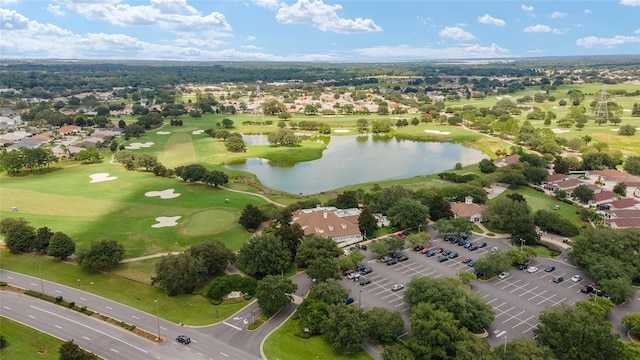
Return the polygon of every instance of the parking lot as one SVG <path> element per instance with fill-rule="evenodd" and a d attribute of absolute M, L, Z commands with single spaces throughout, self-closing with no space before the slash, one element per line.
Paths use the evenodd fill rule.
<path fill-rule="evenodd" d="M 479 291 L 495 311 L 495 321 L 489 329 L 489 343 L 493 346 L 503 343 L 506 338 L 533 337 L 532 330 L 536 326 L 539 313 L 547 307 L 562 303 L 573 304 L 577 301 L 586 299 L 587 295 L 580 292 L 581 287 L 591 282 L 584 274 L 568 263 L 564 257 L 554 259 L 544 258 L 534 258 L 528 266 L 536 266 L 539 270 L 533 273 L 513 268 L 509 268 L 509 276 L 502 280 L 496 277 L 487 281 L 475 281 L 472 285 L 472 290 Z M 483 241 L 487 243 L 486 247 L 471 251 L 461 246 L 439 239 L 433 239 L 427 247 L 432 250 L 440 248 L 458 253 L 458 257 L 441 262 L 437 261 L 440 254 L 430 257 L 409 248 L 402 251 L 409 259 L 390 266 L 377 260 L 370 251 L 363 252 L 367 257 L 362 263 L 372 268 L 373 272 L 365 276 L 371 280 L 369 284 L 362 286 L 357 282 L 344 277 L 342 284 L 350 290 L 356 305 L 368 309 L 375 307 L 384 307 L 401 312 L 406 324 L 405 329 L 409 331 L 409 307 L 403 300 L 404 289 L 392 291 L 393 284 L 406 284 L 415 276 L 444 277 L 453 277 L 461 271 L 474 271 L 462 261 L 467 258 L 478 260 L 496 247 L 506 251 L 513 247 L 503 239 L 491 239 L 473 235 L 470 240 L 476 243 Z M 585 278 L 578 282 L 573 282 L 569 279 L 576 274 L 580 274 Z M 562 276 L 565 280 L 560 283 L 553 282 L 554 276 Z M 554 266 L 556 270 L 546 273 L 545 268 L 550 265 Z"/>

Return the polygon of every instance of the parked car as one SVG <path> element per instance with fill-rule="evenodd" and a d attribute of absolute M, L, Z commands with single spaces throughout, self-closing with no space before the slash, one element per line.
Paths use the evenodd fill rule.
<path fill-rule="evenodd" d="M 421 251 L 425 249 L 426 248 L 422 245 L 417 245 L 412 249 L 415 251 Z"/>
<path fill-rule="evenodd" d="M 473 260 L 469 262 L 468 261 L 467 266 L 472 267 L 475 265 L 475 260 Z"/>
<path fill-rule="evenodd" d="M 591 294 L 589 293 L 595 292 L 596 289 L 594 288 L 590 285 L 586 285 L 581 288 L 581 292 L 587 294 Z"/>
<path fill-rule="evenodd" d="M 564 278 L 561 276 L 556 276 L 553 278 L 553 282 L 558 283 L 560 283 L 564 281 Z"/>
<path fill-rule="evenodd" d="M 471 242 L 467 242 L 463 247 L 468 249 L 472 246 L 473 246 L 475 245 Z"/>
<path fill-rule="evenodd" d="M 545 272 L 553 272 L 555 270 L 555 266 L 548 266 L 545 268 Z"/>
<path fill-rule="evenodd" d="M 179 335 L 176 337 L 176 341 L 180 343 L 185 344 L 185 345 L 190 343 L 191 341 L 189 337 L 185 335 Z"/>
<path fill-rule="evenodd" d="M 345 269 L 347 270 L 343 270 L 342 274 L 345 276 L 347 276 L 351 273 L 355 271 L 352 269 Z"/>
<path fill-rule="evenodd" d="M 380 261 L 384 263 L 385 263 L 391 259 L 393 259 L 389 256 L 383 256 Z"/>
<path fill-rule="evenodd" d="M 490 250 L 494 252 L 502 250 L 497 246 L 495 246 Z"/>
<path fill-rule="evenodd" d="M 358 264 L 356 267 L 356 271 L 362 271 L 366 266 L 362 264 Z"/>
<path fill-rule="evenodd" d="M 458 242 L 458 246 L 465 246 L 468 242 L 466 240 L 462 240 Z"/>
<path fill-rule="evenodd" d="M 570 280 L 573 282 L 578 282 L 582 280 L 582 276 L 580 275 L 576 275 L 572 276 Z"/>
<path fill-rule="evenodd" d="M 509 272 L 501 272 L 498 276 L 499 279 L 502 280 L 503 280 L 509 277 L 510 276 Z"/>
<path fill-rule="evenodd" d="M 373 269 L 370 267 L 366 267 L 364 268 L 360 271 L 361 275 L 365 275 L 369 274 L 373 272 Z"/>
<path fill-rule="evenodd" d="M 438 248 L 433 251 L 438 254 L 439 254 L 443 252 L 445 250 L 442 248 Z"/>
<path fill-rule="evenodd" d="M 448 256 L 453 252 L 449 250 L 444 250 L 442 253 L 442 255 L 447 256 Z"/>
<path fill-rule="evenodd" d="M 398 263 L 397 259 L 393 258 L 390 259 L 385 263 L 390 266 L 390 265 L 394 265 Z"/>
<path fill-rule="evenodd" d="M 362 286 L 366 285 L 371 283 L 371 279 L 367 278 L 368 277 L 364 277 L 360 279 L 359 284 Z"/>
<path fill-rule="evenodd" d="M 404 285 L 402 284 L 394 284 L 392 287 L 392 291 L 398 291 L 404 288 Z"/>
<path fill-rule="evenodd" d="M 360 278 L 361 274 L 359 272 L 355 272 L 355 271 L 351 273 L 350 273 L 347 277 L 352 280 L 356 281 Z"/>
<path fill-rule="evenodd" d="M 483 248 L 487 246 L 487 243 L 485 242 L 479 242 L 477 245 L 478 248 Z"/>
<path fill-rule="evenodd" d="M 472 245 L 468 247 L 469 252 L 470 251 L 474 251 L 478 249 L 479 247 L 474 244 L 472 244 Z"/>
<path fill-rule="evenodd" d="M 440 262 L 444 262 L 448 260 L 449 260 L 449 258 L 443 255 L 441 255 L 438 257 L 438 261 Z"/>
<path fill-rule="evenodd" d="M 428 257 L 431 257 L 437 254 L 433 251 L 430 251 L 426 253 L 427 258 Z"/>
<path fill-rule="evenodd" d="M 529 265 L 523 264 L 518 264 L 516 268 L 519 270 L 527 270 L 528 266 Z"/>
<path fill-rule="evenodd" d="M 431 250 L 428 248 L 423 248 L 425 249 L 421 250 L 421 253 L 424 254 L 425 254 Z"/>
<path fill-rule="evenodd" d="M 466 264 L 472 261 L 472 259 L 470 258 L 466 258 L 461 261 L 463 262 L 461 263 Z"/>
<path fill-rule="evenodd" d="M 536 272 L 539 270 L 537 267 L 533 266 L 531 268 L 530 266 L 527 270 L 527 272 L 531 273 L 535 273 Z"/>
<path fill-rule="evenodd" d="M 468 239 L 470 235 L 466 233 L 462 233 L 461 236 L 461 237 L 463 240 L 467 240 Z"/>
<path fill-rule="evenodd" d="M 401 238 L 403 239 L 407 237 L 408 236 L 402 233 L 397 233 L 396 235 Z"/>
<path fill-rule="evenodd" d="M 348 296 L 346 300 L 345 299 L 345 304 L 347 305 L 351 304 L 355 301 L 353 297 L 352 296 Z"/>
<path fill-rule="evenodd" d="M 397 261 L 397 262 L 401 262 L 405 261 L 409 259 L 407 255 L 401 254 L 403 255 L 398 256 Z"/>
<path fill-rule="evenodd" d="M 453 259 L 458 257 L 458 253 L 456 252 L 452 252 L 449 256 L 450 259 Z"/>
<path fill-rule="evenodd" d="M 454 244 L 458 243 L 461 239 L 459 238 L 455 238 L 451 240 L 451 243 Z"/>

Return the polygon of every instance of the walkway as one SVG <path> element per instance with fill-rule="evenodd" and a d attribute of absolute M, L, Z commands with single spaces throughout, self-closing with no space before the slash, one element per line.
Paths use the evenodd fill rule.
<path fill-rule="evenodd" d="M 165 253 L 159 253 L 140 257 L 125 259 L 121 260 L 120 263 L 128 263 L 132 262 L 145 260 L 150 259 L 157 258 L 169 255 L 169 254 L 174 255 L 180 254 L 180 252 L 170 252 Z"/>
<path fill-rule="evenodd" d="M 286 207 L 286 205 L 282 204 L 279 203 L 269 198 L 264 195 L 240 190 L 231 189 L 223 186 L 219 186 L 219 188 L 229 191 L 249 195 L 256 196 L 261 198 L 268 202 L 280 207 Z"/>

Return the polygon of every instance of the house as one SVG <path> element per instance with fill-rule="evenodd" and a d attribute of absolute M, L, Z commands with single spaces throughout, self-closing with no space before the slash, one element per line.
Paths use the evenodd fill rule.
<path fill-rule="evenodd" d="M 615 218 L 611 219 L 606 219 L 605 222 L 608 225 L 612 228 L 615 229 L 632 228 L 636 228 L 640 227 L 640 218 Z"/>
<path fill-rule="evenodd" d="M 637 200 L 632 198 L 623 198 L 625 199 L 621 199 L 607 203 L 605 204 L 609 206 L 612 211 L 613 210 L 631 209 L 635 209 L 640 208 L 640 201 Z"/>
<path fill-rule="evenodd" d="M 553 175 L 549 175 L 544 179 L 543 184 L 548 184 L 564 180 L 569 179 L 569 175 L 563 174 L 551 174 Z"/>
<path fill-rule="evenodd" d="M 606 170 L 592 170 L 586 171 L 585 176 L 587 176 L 590 180 L 599 182 L 606 186 L 613 186 L 620 182 L 631 181 L 632 176 L 626 172 L 610 169 Z M 640 180 L 636 178 L 635 180 Z"/>
<path fill-rule="evenodd" d="M 292 217 L 292 223 L 298 224 L 304 232 L 304 236 L 313 235 L 333 239 L 339 247 L 343 247 L 360 242 L 363 238 L 358 226 L 358 220 L 360 213 L 360 209 L 338 209 L 334 207 L 318 207 L 310 209 L 303 209 L 293 212 Z"/>
<path fill-rule="evenodd" d="M 519 162 L 520 156 L 521 155 L 515 154 L 514 155 L 510 155 L 505 157 L 494 160 L 494 164 L 498 167 L 503 167 Z"/>
<path fill-rule="evenodd" d="M 65 125 L 56 130 L 56 132 L 62 136 L 69 135 L 67 134 L 77 133 L 81 131 L 81 129 L 79 126 L 71 125 Z"/>
<path fill-rule="evenodd" d="M 451 210 L 456 218 L 460 217 L 465 218 L 472 222 L 482 222 L 482 213 L 484 210 L 484 206 L 477 204 L 473 203 L 473 197 L 467 196 L 464 203 L 455 202 L 451 204 Z"/>
<path fill-rule="evenodd" d="M 558 181 L 547 185 L 555 187 L 554 191 L 557 190 L 562 190 L 566 192 L 568 194 L 570 193 L 576 188 L 580 185 L 589 185 L 589 184 L 583 181 L 577 179 L 573 179 L 569 178 L 561 181 Z"/>
<path fill-rule="evenodd" d="M 627 196 L 631 196 L 640 197 L 640 181 L 626 181 L 625 179 L 624 183 L 627 188 Z"/>
<path fill-rule="evenodd" d="M 591 205 L 596 204 L 601 204 L 608 201 L 612 200 L 616 195 L 613 191 L 600 191 L 598 192 L 593 194 L 591 200 L 587 203 Z"/>

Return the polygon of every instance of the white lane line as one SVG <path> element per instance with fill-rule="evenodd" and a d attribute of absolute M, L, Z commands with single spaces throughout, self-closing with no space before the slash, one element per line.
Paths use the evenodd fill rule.
<path fill-rule="evenodd" d="M 239 327 L 229 323 L 225 322 L 222 323 L 237 330 L 241 331 L 243 330 Z"/>
<path fill-rule="evenodd" d="M 82 338 L 88 341 L 90 341 L 90 338 L 86 337 L 87 336 L 82 336 Z"/>
<path fill-rule="evenodd" d="M 8 276 L 7 277 L 7 278 L 12 280 L 15 278 Z"/>
<path fill-rule="evenodd" d="M 192 341 L 190 342 L 197 343 L 197 341 L 193 339 L 190 340 Z"/>
<path fill-rule="evenodd" d="M 112 348 L 110 348 L 110 350 L 116 353 L 118 353 L 120 352 Z"/>
<path fill-rule="evenodd" d="M 36 317 L 32 315 L 28 315 L 30 318 L 35 319 L 36 319 Z"/>
<path fill-rule="evenodd" d="M 497 334 L 496 335 L 497 339 L 498 338 L 505 334 L 506 332 L 507 331 L 503 331 Z"/>
<path fill-rule="evenodd" d="M 161 327 L 161 329 L 166 330 L 167 330 L 167 328 Z"/>
<path fill-rule="evenodd" d="M 144 353 L 148 353 L 149 352 L 134 345 L 117 338 L 104 332 L 74 320 L 69 319 L 65 317 L 38 307 L 31 305 L 30 307 L 32 308 L 48 314 L 65 320 L 84 327 L 92 330 L 106 336 L 111 338 L 122 343 L 130 346 Z"/>
<path fill-rule="evenodd" d="M 6 306 L 4 306 L 2 307 L 8 310 L 11 310 L 11 308 Z"/>
<path fill-rule="evenodd" d="M 80 300 L 84 301 L 88 301 L 84 298 L 80 297 Z"/>
<path fill-rule="evenodd" d="M 61 329 L 62 329 L 62 327 L 58 325 L 54 325 L 56 328 Z"/>
<path fill-rule="evenodd" d="M 220 354 L 226 357 L 228 357 L 230 356 L 222 352 L 220 352 Z"/>
<path fill-rule="evenodd" d="M 55 292 L 59 293 L 63 293 L 59 290 L 55 290 Z"/>
<path fill-rule="evenodd" d="M 33 283 L 30 284 L 33 286 L 37 286 L 37 284 Z"/>
<path fill-rule="evenodd" d="M 114 309 L 108 306 L 106 306 L 104 307 L 110 310 L 112 310 Z"/>
<path fill-rule="evenodd" d="M 132 315 L 132 318 L 140 320 L 139 319 L 139 317 Z"/>

